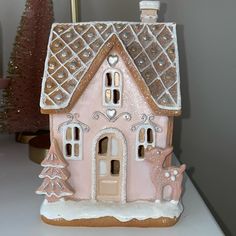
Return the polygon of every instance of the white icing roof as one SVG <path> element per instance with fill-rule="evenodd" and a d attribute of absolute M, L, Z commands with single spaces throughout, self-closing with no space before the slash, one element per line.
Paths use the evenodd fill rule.
<path fill-rule="evenodd" d="M 91 22 L 89 23 L 59 24 L 53 24 L 49 41 L 44 73 L 43 78 L 40 105 L 44 112 L 66 108 L 69 105 L 70 101 L 76 90 L 80 85 L 84 75 L 88 70 L 98 52 L 112 35 L 116 35 L 129 55 L 147 86 L 152 97 L 158 107 L 163 110 L 176 111 L 176 113 L 181 110 L 180 80 L 179 75 L 179 69 L 178 52 L 176 34 L 176 25 L 173 23 L 151 23 L 115 22 Z"/>

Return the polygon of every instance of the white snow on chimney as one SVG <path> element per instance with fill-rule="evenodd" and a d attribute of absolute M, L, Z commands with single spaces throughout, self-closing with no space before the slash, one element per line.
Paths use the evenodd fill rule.
<path fill-rule="evenodd" d="M 149 23 L 155 23 L 157 21 L 158 17 L 158 13 L 160 9 L 160 1 L 141 1 L 139 4 L 141 12 L 141 16 L 140 17 L 142 22 Z"/>

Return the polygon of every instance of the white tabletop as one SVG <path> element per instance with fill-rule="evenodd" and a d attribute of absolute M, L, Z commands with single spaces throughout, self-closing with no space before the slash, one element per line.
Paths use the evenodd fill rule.
<path fill-rule="evenodd" d="M 28 159 L 28 146 L 24 144 L 15 143 L 13 136 L 7 135 L 1 135 L 0 138 L 0 222 L 0 236 L 71 236 L 102 235 L 100 236 L 110 235 L 114 236 L 121 235 L 149 236 L 147 235 L 176 236 L 213 236 L 224 235 L 213 217 L 198 193 L 188 177 L 185 178 L 185 189 L 183 197 L 183 204 L 185 209 L 179 221 L 175 226 L 168 228 L 90 228 L 68 227 L 60 227 L 47 225 L 40 220 L 39 211 L 43 198 L 34 193 L 37 188 L 42 182 L 37 176 L 40 172 L 42 168 Z"/>

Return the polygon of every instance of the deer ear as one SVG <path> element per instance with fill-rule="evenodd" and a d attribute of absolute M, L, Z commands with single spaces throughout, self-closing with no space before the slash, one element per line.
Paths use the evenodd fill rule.
<path fill-rule="evenodd" d="M 180 167 L 182 173 L 183 172 L 186 170 L 186 164 L 182 164 Z"/>
<path fill-rule="evenodd" d="M 171 154 L 173 152 L 173 148 L 174 147 L 170 146 L 166 148 L 165 147 L 164 151 L 167 155 Z"/>

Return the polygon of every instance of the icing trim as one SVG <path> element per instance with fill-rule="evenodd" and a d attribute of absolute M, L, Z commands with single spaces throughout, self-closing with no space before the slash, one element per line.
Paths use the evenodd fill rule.
<path fill-rule="evenodd" d="M 70 160 L 82 160 L 83 158 L 83 138 L 84 132 L 89 132 L 90 129 L 89 126 L 79 120 L 79 114 L 77 113 L 71 114 L 73 113 L 69 113 L 66 115 L 69 120 L 65 122 L 64 122 L 58 126 L 58 132 L 61 133 L 63 144 L 63 155 L 65 159 Z M 80 137 L 77 141 L 75 138 L 74 129 L 77 128 L 78 128 L 80 133 Z M 66 144 L 67 146 L 68 144 L 71 145 L 71 155 L 69 156 L 67 156 Z M 71 139 L 69 140 L 67 140 L 66 135 L 68 128 L 71 130 Z M 79 147 L 79 151 L 78 155 L 75 155 L 75 145 L 78 145 Z"/>
<path fill-rule="evenodd" d="M 94 57 L 89 67 L 90 68 L 85 68 L 82 78 L 70 94 L 66 91 L 63 90 L 64 95 L 67 97 L 65 101 L 59 104 L 54 102 L 49 95 L 56 91 L 54 90 L 49 93 L 45 93 L 44 90 L 46 81 L 49 74 L 47 72 L 47 63 L 44 72 L 42 90 L 40 103 L 41 109 L 43 113 L 52 113 L 65 111 L 69 111 L 75 102 L 81 94 L 87 85 L 87 80 L 91 80 L 95 72 L 90 69 L 94 68 L 93 64 L 95 60 L 97 65 L 101 64 L 96 58 L 101 51 L 108 41 L 109 37 L 108 37 L 107 41 L 104 41 L 99 50 Z M 179 93 L 177 93 L 177 102 L 175 100 L 172 96 L 169 91 L 172 87 L 177 86 L 177 92 L 181 91 L 179 90 L 180 82 L 179 73 L 177 73 L 176 81 L 172 86 L 167 89 L 159 96 L 158 100 L 154 99 L 153 94 L 149 94 L 148 101 L 153 107 L 154 112 L 158 114 L 167 114 L 168 116 L 172 115 L 176 116 L 180 114 L 181 110 L 181 103 L 178 103 L 181 99 Z M 149 27 L 159 25 L 165 25 L 161 31 L 166 27 L 167 27 L 171 34 L 173 38 L 169 45 L 165 49 L 160 45 L 162 49 L 164 54 L 168 57 L 166 50 L 172 43 L 177 50 L 177 43 L 176 36 L 169 27 L 174 28 L 176 27 L 175 23 L 155 23 L 147 24 L 149 23 L 119 22 L 99 22 L 106 25 L 107 30 L 110 26 L 115 31 L 109 36 L 116 36 L 119 40 L 119 32 L 115 28 L 113 24 L 118 23 L 126 24 L 125 28 L 130 27 L 132 32 L 134 32 L 131 26 L 137 24 L 143 27 Z M 85 23 L 67 24 L 53 24 L 52 30 L 56 37 L 60 36 L 53 30 L 57 26 L 63 26 L 65 25 L 69 27 L 65 32 L 69 31 L 69 29 L 74 27 L 77 25 L 84 25 L 89 24 L 90 27 L 95 27 L 96 22 L 92 22 L 88 23 L 84 22 Z M 160 98 L 165 95 L 165 93 L 169 96 L 173 104 L 169 104 L 164 105 L 159 102 Z M 174 62 L 169 61 L 172 67 L 176 69 L 180 64 L 177 56 Z M 125 46 L 122 41 L 120 43 L 130 58 L 128 64 L 134 64 L 134 62 L 127 51 Z M 145 84 L 145 82 L 139 70 L 138 71 L 139 77 L 139 81 L 141 78 Z M 47 58 L 51 55 L 51 51 L 49 46 Z M 150 32 L 156 41 L 157 40 L 157 36 L 151 32 Z M 169 66 L 167 69 L 161 72 L 160 76 L 170 68 Z M 60 85 L 55 81 L 54 81 L 57 85 L 57 87 L 61 89 Z M 50 44 L 55 40 L 50 37 Z M 134 38 L 138 39 L 138 35 L 134 34 Z M 150 89 L 151 84 L 145 85 Z M 73 53 L 74 57 L 76 58 L 77 53 Z M 77 99 L 73 98 L 75 93 Z M 133 67 L 138 68 L 136 66 L 132 65 Z M 46 101 L 50 102 L 47 105 Z M 127 64 L 128 68 L 131 66 Z M 100 60 L 102 60 L 100 55 Z M 176 30 L 173 32 L 176 33 Z M 149 57 L 148 55 L 145 56 Z M 86 79 L 86 81 L 83 80 Z"/>
<path fill-rule="evenodd" d="M 101 117 L 99 116 L 103 116 L 106 120 L 110 122 L 114 122 L 118 120 L 121 116 L 122 117 L 127 121 L 130 121 L 132 119 L 132 115 L 128 112 L 123 112 L 119 114 L 116 114 L 116 110 L 114 109 L 107 109 L 106 114 L 99 111 L 95 111 L 92 116 L 93 119 L 97 120 Z M 111 111 L 115 113 L 111 116 L 110 116 L 108 112 Z"/>
<path fill-rule="evenodd" d="M 141 116 L 141 121 L 133 125 L 132 124 L 131 131 L 135 131 L 141 126 L 148 125 L 152 127 L 155 131 L 156 132 L 162 133 L 161 132 L 163 131 L 160 125 L 154 122 L 153 120 L 155 119 L 155 115 L 151 114 L 152 115 L 147 115 L 143 113 Z"/>
<path fill-rule="evenodd" d="M 126 222 L 135 219 L 139 220 L 152 219 L 157 219 L 161 217 L 178 218 L 183 211 L 183 207 L 181 203 L 176 204 L 169 202 L 155 202 L 141 201 L 131 202 L 123 204 L 111 202 L 92 202 L 87 200 L 75 201 L 70 200 L 66 201 L 61 200 L 54 203 L 50 203 L 45 200 L 41 207 L 40 214 L 49 219 L 64 219 L 69 221 L 79 219 L 91 219 L 109 216 L 113 217 L 122 222 Z"/>

